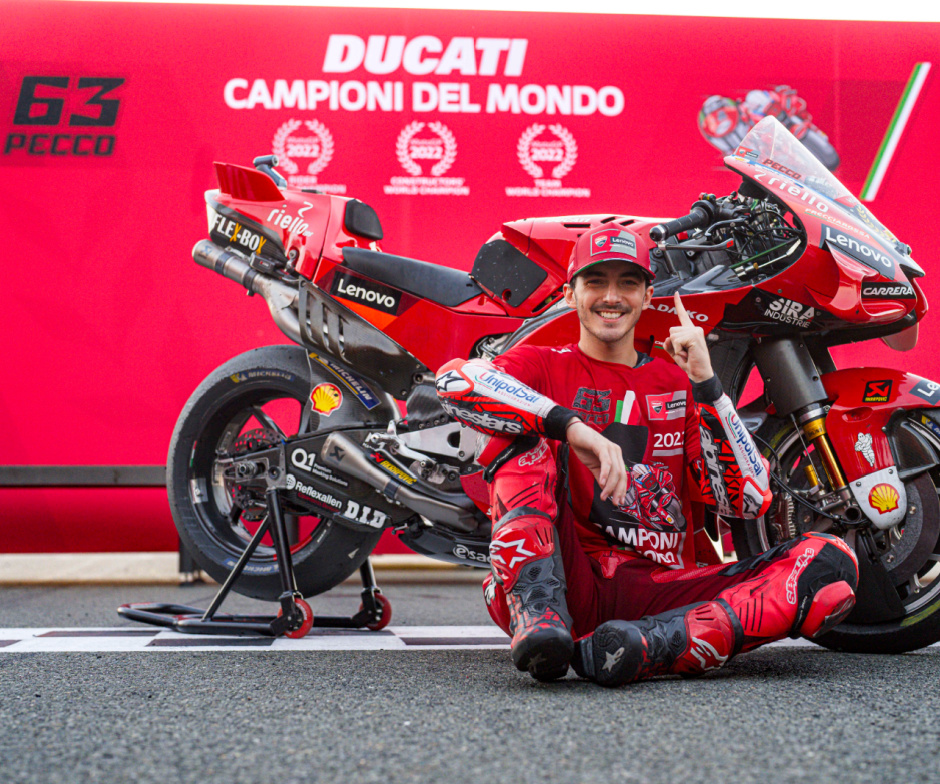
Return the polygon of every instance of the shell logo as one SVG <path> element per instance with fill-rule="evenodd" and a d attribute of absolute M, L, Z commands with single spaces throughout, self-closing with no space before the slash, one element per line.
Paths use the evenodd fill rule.
<path fill-rule="evenodd" d="M 896 510 L 899 502 L 899 492 L 890 484 L 883 483 L 875 486 L 871 489 L 868 498 L 870 505 L 880 513 L 883 514 Z"/>
<path fill-rule="evenodd" d="M 343 397 L 341 390 L 335 385 L 330 383 L 321 383 L 313 389 L 310 396 L 313 410 L 325 416 L 329 416 L 342 405 Z"/>

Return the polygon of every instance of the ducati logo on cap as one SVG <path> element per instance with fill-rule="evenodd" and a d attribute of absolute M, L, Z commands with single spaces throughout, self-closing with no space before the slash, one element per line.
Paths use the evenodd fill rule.
<path fill-rule="evenodd" d="M 622 254 L 636 260 L 637 256 L 636 240 L 633 235 L 620 229 L 607 229 L 593 236 L 591 254 L 592 256 L 602 252 Z"/>

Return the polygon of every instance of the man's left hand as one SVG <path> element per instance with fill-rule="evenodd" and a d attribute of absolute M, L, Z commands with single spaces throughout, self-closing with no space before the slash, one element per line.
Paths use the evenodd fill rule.
<path fill-rule="evenodd" d="M 685 308 L 677 291 L 674 296 L 675 308 L 681 325 L 670 328 L 670 334 L 664 343 L 664 348 L 677 364 L 689 377 L 694 382 L 705 382 L 714 375 L 703 329 L 694 325 Z"/>

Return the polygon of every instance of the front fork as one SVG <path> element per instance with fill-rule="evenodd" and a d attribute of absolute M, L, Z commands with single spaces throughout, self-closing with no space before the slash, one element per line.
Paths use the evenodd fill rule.
<path fill-rule="evenodd" d="M 841 522 L 850 526 L 864 522 L 864 515 L 855 502 L 826 429 L 828 395 L 821 380 L 820 364 L 826 372 L 835 369 L 827 352 L 813 352 L 803 340 L 786 338 L 774 340 L 764 340 L 755 344 L 753 351 L 755 362 L 764 382 L 765 393 L 774 407 L 778 416 L 792 418 L 801 433 L 804 449 L 814 446 L 832 494 L 840 500 L 834 504 L 843 508 Z M 826 494 L 813 463 L 809 460 L 804 469 L 809 485 L 810 495 L 816 502 Z"/>

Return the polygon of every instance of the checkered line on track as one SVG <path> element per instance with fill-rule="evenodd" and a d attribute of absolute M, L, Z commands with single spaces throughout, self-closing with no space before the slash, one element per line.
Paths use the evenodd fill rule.
<path fill-rule="evenodd" d="M 96 628 L 25 628 L 0 629 L 0 656 L 7 653 L 116 652 L 224 651 L 255 650 L 270 652 L 309 651 L 339 651 L 468 650 L 509 649 L 509 638 L 494 626 L 393 626 L 381 631 L 315 628 L 304 638 L 298 640 L 255 636 L 196 635 L 180 633 L 158 628 L 124 627 Z M 777 647 L 791 647 L 816 646 L 808 641 L 786 639 L 770 645 Z"/>
<path fill-rule="evenodd" d="M 381 631 L 334 629 L 314 629 L 304 638 L 297 640 L 281 637 L 206 635 L 185 634 L 158 628 L 36 628 L 0 629 L 0 653 L 105 652 L 196 650 L 221 650 L 308 651 L 486 649 L 503 649 L 508 647 L 509 639 L 499 629 L 489 626 L 446 626 L 416 627 L 390 627 Z"/>

